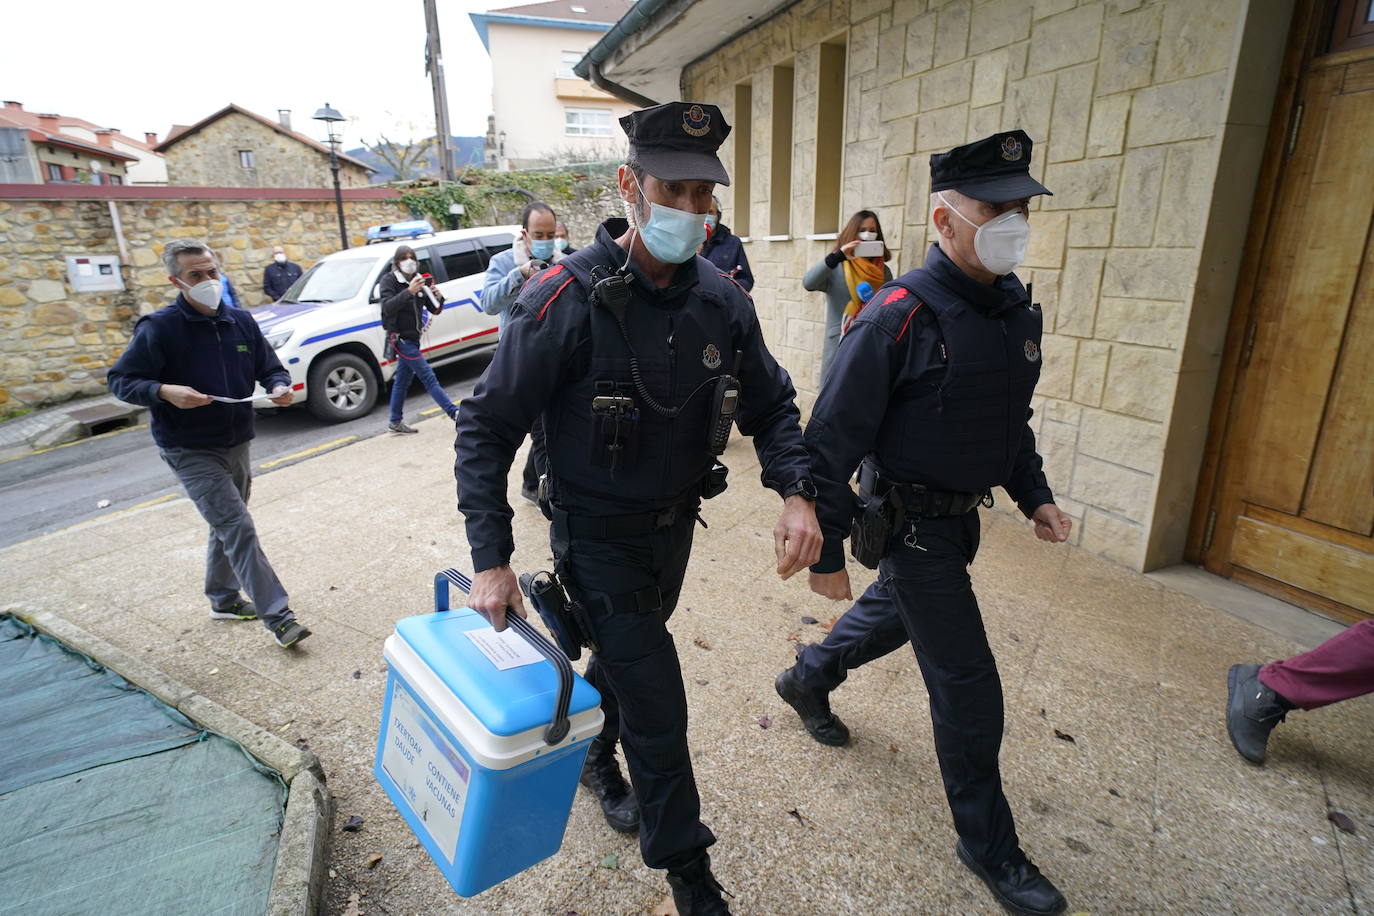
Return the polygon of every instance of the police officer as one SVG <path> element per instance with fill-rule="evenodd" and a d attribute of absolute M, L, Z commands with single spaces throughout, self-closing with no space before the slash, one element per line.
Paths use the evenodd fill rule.
<path fill-rule="evenodd" d="M 1032 196 L 1052 193 L 1028 174 L 1033 142 L 1017 129 L 931 156 L 932 224 L 939 236 L 922 266 L 882 287 L 859 314 L 845 337 L 805 432 L 820 496 L 818 509 L 826 544 L 809 580 L 813 591 L 832 599 L 852 598 L 842 543 L 854 523 L 852 548 L 860 560 L 878 569 L 878 577 L 819 645 L 806 646 L 794 667 L 778 675 L 776 688 L 821 743 L 844 745 L 849 731 L 830 711 L 828 697 L 850 670 L 911 642 L 928 689 L 936 749 L 958 839 L 956 854 L 1012 913 L 1047 914 L 1063 911 L 1066 900 L 1022 853 L 997 766 L 1004 719 L 1001 685 L 967 570 L 979 546 L 979 504 L 990 505 L 990 488 L 1004 486 L 1044 541 L 1066 541 L 1072 522 L 1055 507 L 1027 419 L 1040 368 L 1041 314 L 1014 273 L 1029 244 L 1028 203 Z M 848 482 L 858 466 L 861 508 L 857 515 Z"/>
<path fill-rule="evenodd" d="M 666 871 L 680 915 L 729 913 L 705 851 L 716 839 L 700 819 L 700 804 L 686 739 L 687 707 L 679 661 L 667 623 L 679 598 L 701 500 L 723 490 L 723 470 L 714 464 L 732 415 L 741 432 L 754 438 L 764 484 L 780 494 L 784 506 L 774 533 L 778 572 L 784 579 L 818 560 L 821 542 L 807 457 L 790 377 L 769 354 L 748 294 L 696 253 L 705 236 L 704 218 L 715 185 L 729 182 L 716 151 L 731 129 L 714 105 L 672 102 L 633 112 L 620 120 L 631 146 L 617 186 L 631 218 L 604 221 L 593 243 L 531 278 L 517 298 L 492 362 L 459 416 L 455 472 L 476 574 L 468 602 L 500 630 L 510 609 L 524 617 L 521 595 L 509 562 L 513 547 L 505 480 L 514 452 L 538 417 L 547 441 L 547 495 L 556 568 L 571 596 L 583 604 L 594 649 L 585 676 L 602 694 L 607 726 L 589 751 L 583 782 L 596 793 L 613 828 L 637 830 L 646 865 Z M 613 754 L 620 738 L 634 790 L 626 790 Z"/>

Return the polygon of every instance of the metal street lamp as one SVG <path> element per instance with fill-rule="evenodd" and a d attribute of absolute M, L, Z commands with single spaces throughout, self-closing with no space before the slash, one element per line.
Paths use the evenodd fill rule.
<path fill-rule="evenodd" d="M 335 127 L 346 119 L 326 102 L 324 106 L 315 112 L 313 118 L 325 124 L 326 138 L 330 152 L 330 168 L 332 173 L 338 221 L 342 248 L 347 249 L 349 245 L 345 224 L 339 175 L 340 167 L 338 156 L 338 146 L 342 139 L 342 127 Z"/>

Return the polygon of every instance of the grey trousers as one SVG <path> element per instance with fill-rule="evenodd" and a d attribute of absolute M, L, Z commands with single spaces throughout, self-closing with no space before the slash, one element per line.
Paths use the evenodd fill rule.
<path fill-rule="evenodd" d="M 294 617 L 288 607 L 288 596 L 261 548 L 253 521 L 247 509 L 251 486 L 248 441 L 231 448 L 187 449 L 161 449 L 161 457 L 174 472 L 210 528 L 206 562 L 205 593 L 214 608 L 224 608 L 236 601 L 241 587 L 257 607 L 259 619 L 270 631 Z"/>

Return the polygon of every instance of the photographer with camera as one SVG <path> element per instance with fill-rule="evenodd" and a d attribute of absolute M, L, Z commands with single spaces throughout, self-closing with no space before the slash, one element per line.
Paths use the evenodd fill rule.
<path fill-rule="evenodd" d="M 840 339 L 848 325 L 862 308 L 863 302 L 857 291 L 858 283 L 867 282 L 875 290 L 892 279 L 892 272 L 886 265 L 892 254 L 885 244 L 883 232 L 876 213 L 865 209 L 856 212 L 836 239 L 834 250 L 807 271 L 802 280 L 803 288 L 809 291 L 822 292 L 826 294 L 826 324 L 821 363 L 821 382 L 826 381 Z"/>
<path fill-rule="evenodd" d="M 561 261 L 565 255 L 557 244 L 559 230 L 562 226 L 551 207 L 540 201 L 531 201 L 522 212 L 522 231 L 511 249 L 498 253 L 491 261 L 485 276 L 481 302 L 485 313 L 499 316 L 500 326 L 504 329 L 508 313 L 527 280 L 540 270 Z M 537 420 L 531 432 L 532 444 L 522 475 L 522 496 L 533 503 L 537 501 L 540 476 L 545 472 L 544 438 L 541 425 Z M 562 236 L 566 242 L 566 228 Z"/>
<path fill-rule="evenodd" d="M 448 397 L 422 353 L 420 341 L 432 315 L 442 312 L 444 297 L 430 276 L 420 271 L 414 250 L 408 246 L 399 246 L 393 257 L 393 269 L 382 276 L 380 283 L 382 324 L 388 339 L 387 351 L 393 354 L 398 363 L 390 399 L 389 431 L 396 434 L 412 434 L 419 431 L 403 422 L 404 401 L 412 379 L 418 377 L 431 397 L 453 421 L 457 419 L 458 409 Z"/>

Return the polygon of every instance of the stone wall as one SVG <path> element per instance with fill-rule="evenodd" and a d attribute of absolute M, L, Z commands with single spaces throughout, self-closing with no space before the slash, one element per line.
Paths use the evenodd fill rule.
<path fill-rule="evenodd" d="M 179 200 L 123 199 L 115 201 L 130 261 L 122 265 L 125 290 L 113 292 L 74 292 L 67 282 L 65 256 L 88 254 L 119 255 L 109 200 L 0 200 L 0 416 L 82 395 L 104 393 L 104 372 L 126 348 L 135 319 L 168 303 L 174 295 L 159 257 L 163 244 L 177 237 L 203 238 L 218 251 L 224 269 L 247 306 L 262 303 L 261 276 L 276 244 L 284 245 L 289 257 L 304 268 L 339 247 L 337 215 L 331 200 Z M 345 217 L 352 245 L 365 243 L 365 227 L 409 217 L 396 199 L 345 200 Z"/>
<path fill-rule="evenodd" d="M 1021 271 L 1045 310 L 1044 369 L 1032 421 L 1058 503 L 1075 519 L 1075 538 L 1088 548 L 1139 569 L 1180 560 L 1219 358 L 1291 5 L 1230 0 L 802 0 L 686 70 L 683 81 L 690 98 L 720 104 L 731 123 L 752 119 L 750 200 L 734 200 L 738 188 L 721 189 L 728 215 L 749 206 L 752 240 L 745 246 L 758 281 L 753 293 L 769 343 L 807 397 L 816 393 L 824 320 L 823 299 L 800 288 L 800 277 L 835 244 L 800 234 L 813 225 L 818 66 L 822 41 L 847 41 L 846 99 L 841 221 L 859 207 L 878 211 L 899 273 L 920 265 L 930 240 L 928 155 L 1005 129 L 1022 128 L 1035 140 L 1032 173 L 1056 193 L 1033 203 L 1031 252 Z M 773 77 L 783 66 L 795 68 L 790 238 L 769 240 Z M 736 85 L 752 85 L 752 112 L 734 111 Z M 721 151 L 733 174 L 739 153 L 729 141 Z"/>
<path fill-rule="evenodd" d="M 332 188 L 332 176 L 327 155 L 254 119 L 235 112 L 231 112 L 167 148 L 165 155 L 169 183 L 174 185 L 269 188 Z M 341 161 L 340 182 L 342 187 L 366 187 L 369 183 L 367 170 L 346 161 Z M 240 166 L 239 150 L 253 150 L 256 168 L 249 170 Z"/>

